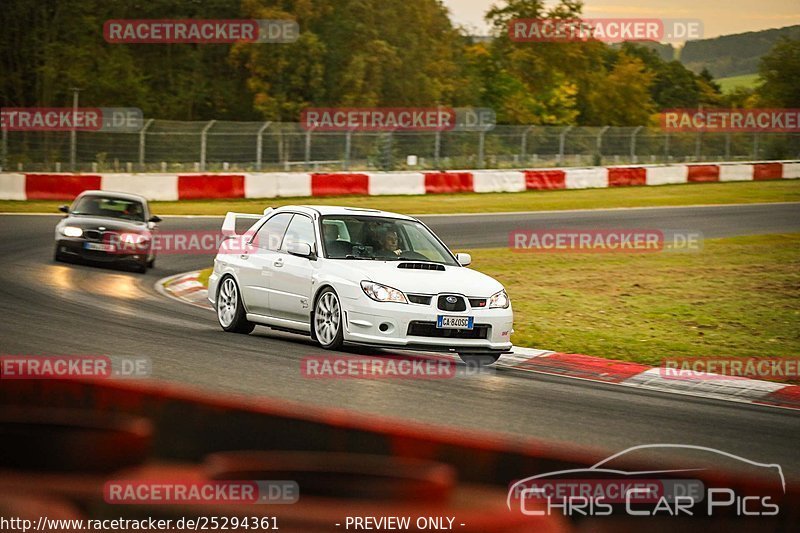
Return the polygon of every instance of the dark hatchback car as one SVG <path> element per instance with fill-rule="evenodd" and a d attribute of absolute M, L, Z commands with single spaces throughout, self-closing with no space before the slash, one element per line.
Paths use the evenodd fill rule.
<path fill-rule="evenodd" d="M 85 191 L 78 196 L 71 206 L 61 206 L 60 211 L 67 213 L 66 217 L 58 223 L 55 229 L 55 249 L 54 258 L 57 262 L 72 259 L 80 259 L 92 262 L 120 264 L 130 266 L 137 272 L 144 273 L 148 267 L 154 267 L 155 251 L 153 247 L 153 235 L 161 219 L 151 214 L 146 198 L 137 195 L 103 191 Z"/>

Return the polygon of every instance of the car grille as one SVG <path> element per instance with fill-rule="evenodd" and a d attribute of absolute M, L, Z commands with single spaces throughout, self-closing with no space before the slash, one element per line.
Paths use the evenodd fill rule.
<path fill-rule="evenodd" d="M 114 243 L 114 237 L 119 235 L 117 231 L 102 231 L 94 229 L 83 230 L 83 237 L 88 240 L 93 241 L 105 241 L 109 243 Z"/>
<path fill-rule="evenodd" d="M 437 328 L 435 322 L 419 321 L 413 321 L 408 324 L 407 336 L 465 339 L 487 339 L 489 335 L 489 325 L 476 324 L 472 330 L 443 329 Z"/>
<path fill-rule="evenodd" d="M 103 234 L 104 233 L 98 230 L 84 230 L 83 234 L 88 240 L 97 241 L 101 240 Z"/>
<path fill-rule="evenodd" d="M 433 297 L 429 295 L 411 294 L 406 294 L 410 302 L 416 304 L 429 305 Z"/>
<path fill-rule="evenodd" d="M 466 303 L 463 297 L 455 295 L 440 295 L 437 300 L 437 306 L 439 310 L 452 312 L 465 311 L 466 309 Z M 455 298 L 455 301 L 451 303 L 446 300 L 449 298 Z"/>
<path fill-rule="evenodd" d="M 441 264 L 418 262 L 410 263 L 406 262 L 404 263 L 399 263 L 397 268 L 404 269 L 428 270 L 437 271 L 445 271 L 445 267 Z"/>
<path fill-rule="evenodd" d="M 422 294 L 406 294 L 410 303 L 424 305 L 430 305 L 430 304 L 434 296 Z M 487 304 L 487 298 L 468 298 L 471 308 L 486 308 Z M 443 309 L 447 311 L 452 309 Z M 446 300 L 446 294 L 445 297 L 445 304 Z"/>

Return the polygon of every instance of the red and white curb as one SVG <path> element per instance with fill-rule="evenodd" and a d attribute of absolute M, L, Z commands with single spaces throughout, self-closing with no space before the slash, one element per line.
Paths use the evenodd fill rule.
<path fill-rule="evenodd" d="M 480 193 L 539 190 L 605 188 L 711 182 L 756 181 L 800 178 L 800 161 L 781 161 L 731 162 L 707 164 L 642 165 L 601 167 L 498 170 L 479 170 L 419 172 L 334 172 L 330 173 L 280 172 L 142 174 L 114 173 L 86 174 L 54 173 L 0 173 L 0 200 L 70 200 L 85 190 L 102 190 L 140 194 L 150 200 L 169 201 L 192 199 L 212 199 L 395 195 L 420 195 L 469 192 Z"/>
<path fill-rule="evenodd" d="M 522 348 L 514 348 L 514 354 L 502 357 L 503 366 L 518 370 L 559 376 L 683 395 L 800 410 L 800 386 L 761 380 L 717 375 L 712 373 L 692 372 L 691 376 L 677 376 L 663 368 L 635 363 L 577 354 L 569 354 Z"/>
<path fill-rule="evenodd" d="M 198 279 L 201 271 L 194 271 L 163 278 L 156 282 L 155 287 L 157 292 L 170 298 L 204 309 L 213 310 L 213 308 L 207 299 L 207 289 Z"/>
<path fill-rule="evenodd" d="M 578 354 L 569 354 L 531 348 L 515 347 L 512 354 L 503 355 L 495 366 L 517 371 L 537 373 L 682 395 L 800 410 L 800 386 L 738 377 L 727 377 L 709 373 L 693 372 L 691 376 L 665 375 L 664 369 L 647 365 Z M 155 287 L 159 293 L 187 304 L 209 310 L 214 310 L 207 299 L 207 290 L 198 280 L 199 270 L 164 278 L 157 282 Z"/>

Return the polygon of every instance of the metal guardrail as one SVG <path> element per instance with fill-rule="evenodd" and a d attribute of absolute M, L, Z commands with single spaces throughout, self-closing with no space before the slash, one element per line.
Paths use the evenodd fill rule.
<path fill-rule="evenodd" d="M 401 170 L 538 167 L 714 161 L 795 159 L 800 157 L 800 133 L 671 133 L 647 127 L 509 126 L 499 125 L 488 131 L 402 132 L 337 132 L 307 131 L 298 123 L 205 121 L 185 122 L 148 119 L 139 132 L 77 132 L 74 142 L 75 165 L 70 165 L 71 132 L 3 131 L 0 156 L 3 171 L 169 172 L 175 171 Z"/>

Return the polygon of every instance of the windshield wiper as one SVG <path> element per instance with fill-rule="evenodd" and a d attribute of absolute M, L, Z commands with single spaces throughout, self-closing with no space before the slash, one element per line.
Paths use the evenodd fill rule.
<path fill-rule="evenodd" d="M 372 260 L 376 258 L 374 257 L 367 257 L 351 255 L 346 255 L 343 259 L 350 260 Z"/>

